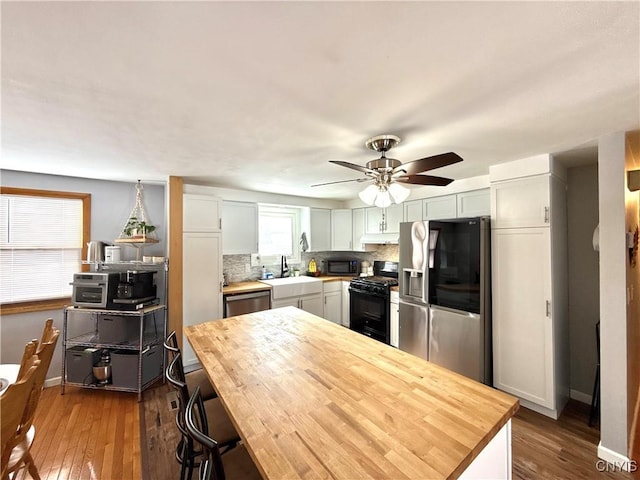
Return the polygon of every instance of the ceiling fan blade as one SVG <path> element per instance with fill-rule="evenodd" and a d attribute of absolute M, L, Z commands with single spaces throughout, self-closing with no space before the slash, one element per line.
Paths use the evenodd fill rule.
<path fill-rule="evenodd" d="M 348 162 L 344 161 L 335 161 L 331 160 L 328 162 L 332 163 L 345 167 L 359 171 L 365 173 L 373 173 L 377 174 L 378 172 L 362 166 Z"/>
<path fill-rule="evenodd" d="M 398 177 L 394 178 L 394 182 L 395 181 L 403 183 L 423 185 L 445 186 L 449 184 L 454 181 L 453 179 L 435 176 L 427 175 L 405 175 Z"/>
<path fill-rule="evenodd" d="M 395 168 L 394 172 L 404 171 L 406 175 L 412 175 L 421 173 L 430 170 L 453 164 L 464 160 L 454 152 L 449 152 L 428 157 L 405 163 Z"/>
<path fill-rule="evenodd" d="M 370 180 L 369 178 L 360 178 L 356 179 L 348 180 L 329 182 L 311 185 L 311 187 L 315 187 L 320 186 L 335 184 L 351 182 L 362 182 Z"/>

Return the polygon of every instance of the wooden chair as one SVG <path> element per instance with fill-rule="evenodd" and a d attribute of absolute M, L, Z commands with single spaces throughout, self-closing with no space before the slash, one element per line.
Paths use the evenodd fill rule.
<path fill-rule="evenodd" d="M 165 376 L 170 385 L 177 391 L 178 409 L 176 416 L 176 424 L 182 436 L 176 450 L 176 457 L 181 466 L 181 479 L 191 478 L 193 470 L 198 464 L 197 459 L 203 452 L 194 447 L 193 441 L 186 430 L 184 418 L 186 406 L 190 398 L 188 388 L 185 382 L 180 380 L 181 354 L 177 352 L 165 372 Z M 216 434 L 222 448 L 226 451 L 236 446 L 240 439 L 219 398 L 215 398 L 204 401 L 204 407 L 207 413 L 212 420 L 211 428 Z"/>
<path fill-rule="evenodd" d="M 36 355 L 40 363 L 34 374 L 34 381 L 32 390 L 27 400 L 23 415 L 17 432 L 16 443 L 12 451 L 7 467 L 7 472 L 12 474 L 24 466 L 34 480 L 40 479 L 38 471 L 30 452 L 35 436 L 35 428 L 33 422 L 46 377 L 60 332 L 52 327 L 52 320 L 48 319 L 46 323 L 42 338 L 42 342 L 37 346 Z M 33 340 L 25 346 L 25 351 L 31 351 L 37 340 Z"/>
<path fill-rule="evenodd" d="M 36 377 L 36 373 L 40 366 L 40 361 L 35 354 L 30 357 L 23 360 L 24 369 L 22 369 L 15 383 L 11 384 L 0 397 L 1 427 L 1 455 L 0 466 L 1 476 L 3 480 L 8 478 L 10 472 L 9 467 L 14 448 L 19 442 L 19 427 L 22 420 L 29 397 L 33 390 Z"/>
<path fill-rule="evenodd" d="M 185 373 L 182 361 L 180 361 L 180 365 L 177 372 L 180 374 L 180 381 L 187 383 L 188 391 L 193 392 L 198 385 L 201 390 L 201 394 L 204 400 L 207 400 L 218 397 L 206 374 L 204 369 L 200 368 L 191 372 Z M 172 331 L 165 340 L 164 347 L 167 352 L 168 363 L 172 360 L 176 353 L 181 353 L 178 344 L 175 331 Z"/>
<path fill-rule="evenodd" d="M 222 455 L 219 442 L 209 436 L 207 412 L 199 389 L 197 387 L 186 406 L 185 421 L 186 428 L 191 438 L 202 446 L 203 452 L 203 457 L 200 464 L 199 480 L 233 480 L 237 479 L 250 480 L 262 478 L 243 444 Z"/>

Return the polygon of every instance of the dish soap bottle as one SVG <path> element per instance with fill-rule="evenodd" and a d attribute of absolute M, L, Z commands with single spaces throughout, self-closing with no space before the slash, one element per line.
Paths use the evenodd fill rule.
<path fill-rule="evenodd" d="M 317 266 L 315 261 L 316 260 L 312 258 L 309 263 L 308 272 L 315 275 L 317 271 Z"/>
<path fill-rule="evenodd" d="M 262 268 L 262 274 L 261 279 L 266 279 L 267 277 L 266 269 L 263 265 Z"/>

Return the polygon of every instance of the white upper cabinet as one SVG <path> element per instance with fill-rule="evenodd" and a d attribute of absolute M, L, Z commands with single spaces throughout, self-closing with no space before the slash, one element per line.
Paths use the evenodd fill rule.
<path fill-rule="evenodd" d="M 457 195 L 454 194 L 450 195 L 428 198 L 424 202 L 423 216 L 425 220 L 451 219 L 457 217 Z"/>
<path fill-rule="evenodd" d="M 404 203 L 404 216 L 403 220 L 406 222 L 410 222 L 419 221 L 423 220 L 423 200 L 412 200 Z"/>
<path fill-rule="evenodd" d="M 476 190 L 457 194 L 457 217 L 460 218 L 476 217 L 481 216 L 489 216 L 491 213 L 490 188 Z"/>
<path fill-rule="evenodd" d="M 542 227 L 549 226 L 551 212 L 550 207 L 550 175 L 540 175 L 532 177 L 505 181 L 492 184 L 491 189 L 492 224 L 493 228 L 507 228 Z"/>
<path fill-rule="evenodd" d="M 209 195 L 185 193 L 183 196 L 183 232 L 221 232 L 221 207 L 222 202 L 219 198 Z"/>
<path fill-rule="evenodd" d="M 364 245 L 360 241 L 365 232 L 365 208 L 357 208 L 352 210 L 352 251 L 365 251 Z"/>
<path fill-rule="evenodd" d="M 335 209 L 331 211 L 331 250 L 338 251 L 345 251 L 352 250 L 353 231 L 352 210 L 350 209 Z"/>
<path fill-rule="evenodd" d="M 255 203 L 230 201 L 224 201 L 222 208 L 223 253 L 224 254 L 249 254 L 258 252 L 258 205 Z"/>
<path fill-rule="evenodd" d="M 310 208 L 310 226 L 309 251 L 314 251 L 314 252 L 331 250 L 331 209 L 314 208 Z"/>
<path fill-rule="evenodd" d="M 365 209 L 366 217 L 366 234 L 389 233 L 399 233 L 399 225 L 403 220 L 403 204 L 394 204 L 384 209 L 377 207 L 369 207 Z M 384 223 L 383 220 L 383 212 L 384 214 Z"/>

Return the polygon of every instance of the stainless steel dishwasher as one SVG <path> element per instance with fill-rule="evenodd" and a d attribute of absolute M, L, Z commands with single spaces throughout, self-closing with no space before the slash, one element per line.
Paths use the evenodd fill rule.
<path fill-rule="evenodd" d="M 224 318 L 270 309 L 270 291 L 268 290 L 255 292 L 236 294 L 224 294 Z"/>

